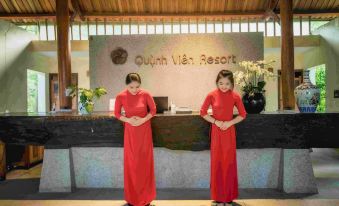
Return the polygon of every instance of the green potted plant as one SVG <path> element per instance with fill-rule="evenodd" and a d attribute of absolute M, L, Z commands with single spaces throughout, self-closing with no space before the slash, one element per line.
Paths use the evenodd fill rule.
<path fill-rule="evenodd" d="M 235 71 L 234 73 L 236 84 L 239 85 L 244 93 L 242 99 L 247 113 L 260 113 L 264 108 L 266 104 L 266 100 L 264 95 L 266 82 L 265 79 L 277 76 L 273 74 L 273 71 L 271 71 L 267 68 L 272 68 L 271 64 L 275 61 L 267 62 L 263 61 L 255 61 L 257 62 L 249 61 L 242 61 L 238 64 L 246 71 Z"/>
<path fill-rule="evenodd" d="M 77 88 L 75 85 L 72 85 L 67 88 L 68 90 L 69 88 L 69 96 L 73 97 L 76 96 L 77 91 L 79 95 L 79 110 L 81 114 L 90 114 L 93 112 L 94 104 L 94 100 L 99 98 L 107 93 L 106 89 L 102 87 L 98 87 L 94 89 Z"/>

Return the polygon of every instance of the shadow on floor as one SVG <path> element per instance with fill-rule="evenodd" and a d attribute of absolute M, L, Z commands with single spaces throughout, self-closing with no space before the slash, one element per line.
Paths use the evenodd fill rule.
<path fill-rule="evenodd" d="M 33 179 L 23 179 L 7 180 L 0 183 L 0 199 L 25 200 L 75 200 L 120 200 L 124 199 L 123 194 L 123 189 L 77 189 L 71 193 L 38 193 L 39 183 L 39 178 L 35 178 Z M 157 200 L 210 200 L 210 191 L 207 189 L 157 189 Z M 313 194 L 290 194 L 284 193 L 276 189 L 239 189 L 239 199 L 290 199 L 311 198 Z"/>

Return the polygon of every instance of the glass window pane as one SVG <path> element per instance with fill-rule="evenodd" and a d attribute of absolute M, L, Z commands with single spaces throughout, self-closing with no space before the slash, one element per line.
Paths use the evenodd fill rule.
<path fill-rule="evenodd" d="M 105 30 L 104 23 L 99 23 L 98 21 L 97 26 L 98 24 L 97 28 L 98 26 L 98 31 L 97 35 L 105 35 Z"/>
<path fill-rule="evenodd" d="M 139 27 L 139 34 L 146 34 L 146 24 L 140 24 Z"/>
<path fill-rule="evenodd" d="M 274 36 L 274 26 L 273 22 L 268 22 L 266 23 L 267 29 L 267 36 Z"/>
<path fill-rule="evenodd" d="M 239 28 L 239 24 L 240 26 L 239 22 L 235 21 L 233 21 L 232 24 L 232 32 L 239 32 L 240 31 Z"/>
<path fill-rule="evenodd" d="M 302 35 L 309 35 L 310 33 L 309 22 L 305 20 L 303 21 L 302 22 Z"/>
<path fill-rule="evenodd" d="M 156 24 L 156 34 L 163 34 L 164 33 L 164 29 L 162 24 L 158 24 L 157 26 Z"/>
<path fill-rule="evenodd" d="M 263 22 L 258 22 L 258 32 L 263 32 L 264 37 L 265 35 L 265 23 Z"/>
<path fill-rule="evenodd" d="M 131 24 L 131 34 L 138 34 L 138 25 L 135 24 Z"/>
<path fill-rule="evenodd" d="M 85 23 L 81 25 L 81 39 L 84 40 L 88 40 L 88 31 L 87 24 Z"/>
<path fill-rule="evenodd" d="M 188 33 L 188 24 L 187 23 L 183 23 L 182 25 L 181 23 L 181 33 Z"/>
<path fill-rule="evenodd" d="M 151 24 L 149 25 L 147 25 L 147 34 L 155 34 L 155 26 Z"/>
<path fill-rule="evenodd" d="M 295 21 L 293 23 L 293 32 L 295 36 L 300 36 L 300 24 L 299 20 Z"/>
<path fill-rule="evenodd" d="M 276 36 L 281 36 L 281 28 L 280 24 L 276 22 L 275 24 L 276 28 Z"/>
<path fill-rule="evenodd" d="M 215 33 L 221 33 L 222 31 L 222 23 L 215 23 Z"/>
<path fill-rule="evenodd" d="M 190 33 L 197 33 L 197 26 L 196 22 L 191 22 L 190 25 Z"/>
<path fill-rule="evenodd" d="M 248 23 L 247 22 L 245 23 L 241 23 L 241 32 L 248 32 Z"/>
<path fill-rule="evenodd" d="M 95 24 L 91 23 L 90 25 L 89 23 L 89 35 L 96 35 L 96 28 Z"/>
<path fill-rule="evenodd" d="M 55 40 L 55 39 L 54 24 L 49 23 L 47 27 L 48 31 L 48 36 L 49 40 Z"/>
<path fill-rule="evenodd" d="M 256 26 L 256 22 L 250 22 L 250 32 L 256 32 L 257 30 Z"/>
<path fill-rule="evenodd" d="M 231 25 L 228 21 L 227 23 L 224 23 L 224 32 L 231 32 Z"/>
<path fill-rule="evenodd" d="M 121 35 L 122 33 L 122 26 L 119 24 L 114 24 L 114 35 Z"/>
<path fill-rule="evenodd" d="M 47 40 L 47 36 L 45 22 L 40 22 L 40 40 Z"/>
<path fill-rule="evenodd" d="M 206 28 L 207 26 L 206 30 L 207 28 L 207 33 L 214 33 L 214 27 L 213 23 L 207 23 Z"/>
<path fill-rule="evenodd" d="M 72 26 L 72 30 L 73 40 L 80 40 L 80 35 L 79 24 L 77 23 L 73 23 Z"/>
<path fill-rule="evenodd" d="M 205 24 L 203 23 L 199 23 L 198 26 L 198 33 L 205 33 L 206 32 L 205 29 Z"/>
<path fill-rule="evenodd" d="M 113 33 L 113 24 L 112 26 L 111 22 L 107 22 L 106 25 L 106 34 L 108 35 L 112 35 Z"/>
<path fill-rule="evenodd" d="M 165 24 L 164 27 L 164 33 L 167 34 L 171 34 L 172 33 L 171 30 L 171 24 Z"/>
<path fill-rule="evenodd" d="M 129 28 L 129 24 L 123 24 L 122 27 L 122 34 L 127 35 L 131 34 L 130 33 Z"/>
<path fill-rule="evenodd" d="M 173 24 L 173 33 L 180 33 L 180 25 L 178 24 Z"/>

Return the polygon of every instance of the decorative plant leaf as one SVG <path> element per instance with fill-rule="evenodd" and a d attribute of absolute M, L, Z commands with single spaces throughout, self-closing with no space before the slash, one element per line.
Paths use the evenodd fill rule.
<path fill-rule="evenodd" d="M 264 87 L 266 84 L 266 82 L 264 81 L 259 81 L 258 84 L 258 90 L 259 92 L 263 91 Z"/>

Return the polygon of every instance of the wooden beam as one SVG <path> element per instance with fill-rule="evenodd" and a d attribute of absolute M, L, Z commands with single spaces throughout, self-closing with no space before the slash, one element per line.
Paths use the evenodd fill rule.
<path fill-rule="evenodd" d="M 233 17 L 234 18 L 238 18 L 242 17 L 246 19 L 249 18 L 254 18 L 262 16 L 265 13 L 261 11 L 257 11 L 259 12 L 236 12 L 224 13 L 226 12 L 220 13 L 221 12 L 213 13 L 190 13 L 192 14 L 185 13 L 173 14 L 169 13 L 157 14 L 151 14 L 147 13 L 143 14 L 132 14 L 124 13 L 126 14 L 108 12 L 98 13 L 93 13 L 89 12 L 84 14 L 85 18 L 96 19 L 94 18 L 102 19 L 104 18 L 116 20 L 120 20 L 122 17 L 125 22 L 129 19 L 135 20 L 135 19 L 139 20 L 150 21 L 158 19 L 160 20 L 162 19 L 166 19 L 169 21 L 172 19 L 177 20 L 182 19 L 180 20 L 196 19 L 198 18 L 203 20 L 206 19 L 224 19 L 222 18 L 228 19 Z"/>
<path fill-rule="evenodd" d="M 48 19 L 52 19 L 52 20 L 56 19 L 56 17 L 55 13 L 42 13 L 34 14 L 28 13 L 30 14 L 22 13 L 9 13 L 11 14 L 5 13 L 0 13 L 0 19 L 11 20 L 17 20 L 24 19 L 31 20 L 29 19 L 35 20 Z"/>
<path fill-rule="evenodd" d="M 294 110 L 295 106 L 294 87 L 294 50 L 293 27 L 293 14 L 292 10 L 293 6 L 293 0 L 284 0 L 280 1 L 280 5 L 281 11 L 280 10 L 281 24 L 281 70 L 282 86 L 282 90 L 283 110 Z"/>
<path fill-rule="evenodd" d="M 69 10 L 69 0 L 64 0 L 62 1 L 56 1 L 56 10 L 57 34 L 58 68 L 58 72 L 59 94 L 59 101 L 60 109 L 72 109 L 72 104 L 71 97 L 67 97 L 65 93 L 67 87 L 71 85 L 71 62 L 69 32 L 70 25 Z"/>
<path fill-rule="evenodd" d="M 6 178 L 6 152 L 5 143 L 0 140 L 0 181 L 5 180 Z"/>
<path fill-rule="evenodd" d="M 262 18 L 266 16 L 266 11 L 259 11 L 255 12 L 239 12 L 219 13 L 221 12 L 213 13 L 194 13 L 190 14 L 184 13 L 175 14 L 171 13 L 157 14 L 142 13 L 136 14 L 121 13 L 117 13 L 107 12 L 101 13 L 81 12 L 84 18 L 84 22 L 87 18 L 93 19 L 97 18 L 103 20 L 104 18 L 115 21 L 120 21 L 122 17 L 124 21 L 125 20 L 145 20 L 143 21 L 158 19 L 164 19 L 166 22 L 166 19 L 169 23 L 171 19 L 195 19 L 199 18 L 204 19 L 217 19 L 215 20 L 229 19 L 233 18 L 234 19 L 240 18 L 240 17 L 245 19 L 250 18 Z M 25 13 L 0 13 L 0 19 L 11 20 L 33 20 L 50 19 L 54 20 L 56 17 L 56 13 L 41 13 L 37 14 Z M 339 9 L 326 9 L 324 10 L 294 10 L 293 15 L 297 17 L 301 16 L 322 17 L 339 17 Z M 280 10 L 275 10 L 274 12 L 279 16 Z M 70 16 L 74 15 L 73 13 L 69 13 Z"/>
<path fill-rule="evenodd" d="M 74 18 L 77 14 L 81 20 L 81 21 L 85 21 L 86 18 L 84 16 L 82 11 L 78 0 L 71 0 L 73 8 L 74 8 L 75 12 Z M 75 19 L 73 18 L 71 21 L 72 21 Z"/>
<path fill-rule="evenodd" d="M 269 21 L 271 19 L 275 20 L 279 22 L 280 20 L 280 18 L 275 11 L 277 7 L 279 1 L 277 0 L 271 0 L 268 2 L 268 6 L 266 10 L 263 19 L 264 17 L 265 21 Z"/>

